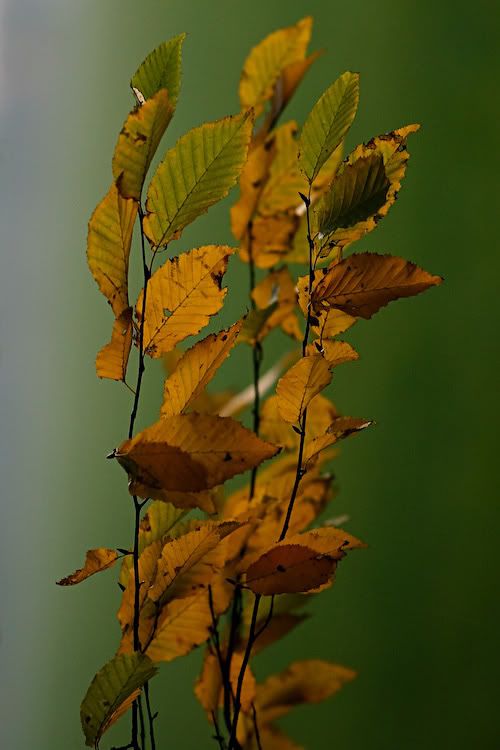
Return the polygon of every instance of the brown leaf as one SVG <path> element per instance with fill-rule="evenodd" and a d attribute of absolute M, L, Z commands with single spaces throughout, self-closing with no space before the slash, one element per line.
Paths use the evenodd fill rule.
<path fill-rule="evenodd" d="M 75 585 L 85 580 L 92 575 L 112 567 L 118 558 L 118 553 L 116 550 L 107 548 L 98 548 L 87 551 L 84 566 L 67 577 L 57 581 L 57 585 L 64 586 Z"/>
<path fill-rule="evenodd" d="M 133 328 L 132 313 L 132 308 L 129 307 L 123 311 L 115 321 L 113 327 L 111 341 L 102 348 L 98 353 L 96 359 L 96 372 L 99 377 L 125 382 L 128 362 L 132 341 Z"/>
<path fill-rule="evenodd" d="M 410 262 L 398 257 L 368 253 L 353 255 L 330 267 L 314 289 L 312 295 L 312 302 L 314 309 L 319 311 L 333 306 L 351 315 L 368 319 L 382 307 L 397 298 L 413 296 L 443 282 L 441 277 L 432 275 Z"/>
<path fill-rule="evenodd" d="M 184 492 L 195 492 L 213 487 L 222 483 L 227 479 L 258 465 L 279 452 L 279 448 L 261 440 L 233 419 L 192 413 L 185 415 L 178 415 L 160 420 L 131 439 L 123 442 L 113 454 L 134 481 L 152 488 Z M 175 496 L 170 496 L 168 500 L 175 504 Z"/>

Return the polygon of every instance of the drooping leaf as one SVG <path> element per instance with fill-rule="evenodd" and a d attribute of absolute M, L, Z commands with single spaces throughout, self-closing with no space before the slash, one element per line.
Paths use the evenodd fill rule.
<path fill-rule="evenodd" d="M 183 33 L 161 44 L 148 55 L 132 77 L 130 86 L 141 94 L 144 99 L 149 99 L 161 89 L 166 89 L 171 103 L 175 107 L 179 93 L 181 76 L 181 57 L 182 45 L 186 35 Z"/>
<path fill-rule="evenodd" d="M 87 258 L 89 267 L 101 291 L 107 299 L 113 310 L 115 317 L 119 317 L 129 306 L 128 295 L 128 267 L 133 228 L 137 214 L 137 202 L 122 197 L 115 183 L 113 183 L 108 193 L 95 210 L 89 222 L 87 249 Z"/>
<path fill-rule="evenodd" d="M 112 162 L 113 174 L 121 194 L 126 198 L 140 199 L 145 178 L 153 157 L 164 133 L 173 116 L 174 108 L 170 101 L 166 89 L 161 89 L 143 104 L 137 106 L 130 114 L 124 124 L 118 138 Z"/>
<path fill-rule="evenodd" d="M 442 284 L 442 278 L 428 273 L 411 262 L 397 257 L 372 253 L 353 254 L 337 264 L 331 266 L 312 292 L 312 302 L 314 309 L 319 310 L 334 307 L 350 315 L 368 319 L 382 307 L 395 299 L 417 295 L 432 286 Z"/>
<path fill-rule="evenodd" d="M 140 692 L 142 686 L 154 676 L 157 671 L 152 662 L 147 656 L 139 653 L 116 655 L 99 671 L 94 678 L 81 705 L 81 722 L 86 740 L 86 745 L 97 747 L 102 736 L 131 705 Z"/>
<path fill-rule="evenodd" d="M 193 492 L 210 488 L 222 483 L 234 475 L 244 472 L 276 454 L 280 449 L 263 441 L 237 422 L 229 418 L 191 413 L 162 419 L 133 438 L 122 443 L 114 455 L 132 478 L 150 487 L 174 491 Z M 176 503 L 175 494 L 170 502 Z"/>
<path fill-rule="evenodd" d="M 79 583 L 96 573 L 103 571 L 113 566 L 118 558 L 118 553 L 116 550 L 107 548 L 98 548 L 87 551 L 84 566 L 65 578 L 57 581 L 57 585 L 64 586 L 74 585 Z"/>
<path fill-rule="evenodd" d="M 98 353 L 96 359 L 96 372 L 98 377 L 110 379 L 118 381 L 125 381 L 128 362 L 130 351 L 132 344 L 133 325 L 132 314 L 132 308 L 128 307 L 115 320 L 113 325 L 111 341 L 102 348 Z"/>
<path fill-rule="evenodd" d="M 369 156 L 356 160 L 352 165 L 347 164 L 340 174 L 335 178 L 329 190 L 325 192 L 316 209 L 316 221 L 318 230 L 323 235 L 329 235 L 337 229 L 346 229 L 367 220 L 372 216 L 384 205 L 390 184 L 385 171 L 384 162 L 381 154 L 374 153 Z"/>
<path fill-rule="evenodd" d="M 163 395 L 163 403 L 161 409 L 161 416 L 168 417 L 182 413 L 203 391 L 223 362 L 228 356 L 235 343 L 243 323 L 239 320 L 236 324 L 216 334 L 211 334 L 196 344 L 184 353 L 170 377 L 165 381 Z"/>
<path fill-rule="evenodd" d="M 239 528 L 242 524 L 238 522 L 230 522 L 224 521 L 216 522 L 211 521 L 199 524 L 199 528 L 179 537 L 164 545 L 157 564 L 156 573 L 148 592 L 148 598 L 155 602 L 183 598 L 193 594 L 197 589 L 208 586 L 218 568 L 222 567 L 225 561 L 224 548 L 220 542 Z"/>
<path fill-rule="evenodd" d="M 271 98 L 269 111 L 260 131 L 259 135 L 268 133 L 273 127 L 288 104 L 300 83 L 309 69 L 315 61 L 321 55 L 321 51 L 317 51 L 305 58 L 291 63 L 284 67 L 274 86 L 273 94 Z"/>
<path fill-rule="evenodd" d="M 315 589 L 328 582 L 335 571 L 338 561 L 344 557 L 346 550 L 364 545 L 346 532 L 330 527 L 295 535 L 273 545 L 265 551 L 246 569 L 246 585 L 255 593 L 263 595 L 271 595 L 289 593 L 300 593 Z"/>
<path fill-rule="evenodd" d="M 144 329 L 144 350 L 150 357 L 158 357 L 174 348 L 177 344 L 188 336 L 197 334 L 209 321 L 210 317 L 221 309 L 227 290 L 222 287 L 222 279 L 226 270 L 233 249 L 225 246 L 212 245 L 195 249 L 169 260 L 153 274 L 148 285 Z M 143 312 L 143 291 L 138 298 L 136 309 L 138 319 L 141 319 Z"/>
<path fill-rule="evenodd" d="M 252 128 L 252 114 L 248 112 L 205 124 L 190 131 L 180 139 L 174 147 L 168 151 L 152 179 L 149 187 L 146 206 L 147 214 L 144 220 L 144 230 L 155 248 L 167 244 L 173 239 L 178 238 L 185 227 L 216 202 L 225 197 L 238 178 L 246 159 Z"/>
<path fill-rule="evenodd" d="M 372 421 L 358 418 L 346 417 L 337 417 L 328 428 L 323 435 L 319 435 L 308 441 L 306 444 L 303 457 L 303 466 L 307 471 L 311 468 L 320 452 L 339 441 L 372 425 Z"/>
<path fill-rule="evenodd" d="M 358 360 L 359 355 L 353 347 L 348 342 L 337 340 L 327 340 L 322 342 L 315 342 L 308 345 L 306 352 L 309 355 L 313 355 L 319 352 L 329 364 L 331 369 L 343 363 Z"/>
<path fill-rule="evenodd" d="M 280 326 L 285 333 L 298 340 L 302 339 L 302 334 L 295 311 L 297 296 L 294 283 L 287 268 L 283 268 L 270 272 L 252 291 L 252 297 L 260 310 L 266 309 L 274 297 L 277 296 L 277 308 L 266 321 L 261 331 L 261 340 L 273 329 Z"/>
<path fill-rule="evenodd" d="M 301 133 L 300 142 L 299 161 L 301 168 L 312 183 L 327 160 L 339 145 L 348 131 L 355 117 L 359 99 L 359 74 L 347 72 L 342 75 L 327 89 L 314 106 L 307 118 Z"/>
<path fill-rule="evenodd" d="M 291 424 L 298 424 L 309 402 L 331 382 L 332 377 L 329 365 L 322 355 L 318 354 L 301 358 L 296 364 L 292 366 L 278 382 L 276 392 L 278 400 L 277 404 L 280 415 L 287 422 Z"/>
<path fill-rule="evenodd" d="M 347 683 L 353 680 L 357 676 L 354 671 L 345 667 L 321 660 L 312 659 L 294 662 L 282 673 L 268 677 L 266 681 L 257 688 L 256 706 L 262 725 L 266 726 L 280 717 L 286 715 L 296 705 L 321 702 L 336 693 Z"/>
<path fill-rule="evenodd" d="M 240 80 L 239 92 L 242 108 L 254 107 L 257 116 L 262 110 L 264 105 L 273 95 L 276 83 L 286 68 L 294 63 L 304 60 L 311 35 L 312 25 L 312 19 L 308 17 L 303 19 L 293 26 L 275 31 L 253 48 L 245 61 Z"/>

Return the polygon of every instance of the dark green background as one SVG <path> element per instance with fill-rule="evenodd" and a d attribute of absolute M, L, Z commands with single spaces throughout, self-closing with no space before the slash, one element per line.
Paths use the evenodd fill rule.
<path fill-rule="evenodd" d="M 498 295 L 500 266 L 495 216 L 498 212 L 498 15 L 496 2 L 389 1 L 328 3 L 323 0 L 275 2 L 86 0 L 82 2 L 4 0 L 0 3 L 2 64 L 0 85 L 1 251 L 1 463 L 3 496 L 1 560 L 0 731 L 2 746 L 11 750 L 76 750 L 83 747 L 79 726 L 78 705 L 94 672 L 110 657 L 116 645 L 118 592 L 111 572 L 72 590 L 57 589 L 53 581 L 78 566 L 88 546 L 126 545 L 131 533 L 131 514 L 120 470 L 103 457 L 124 435 L 131 397 L 121 386 L 96 380 L 92 359 L 109 334 L 110 314 L 85 266 L 86 220 L 110 181 L 110 158 L 118 130 L 131 104 L 128 78 L 145 54 L 163 39 L 186 30 L 183 92 L 168 142 L 196 124 L 236 111 L 238 73 L 249 48 L 273 29 L 311 13 L 316 19 L 313 47 L 328 49 L 309 75 L 289 114 L 301 120 L 323 89 L 344 69 L 362 72 L 361 105 L 350 143 L 417 120 L 424 128 L 411 142 L 412 161 L 400 199 L 388 218 L 361 247 L 403 255 L 446 277 L 446 284 L 417 299 L 398 303 L 351 332 L 363 359 L 339 369 L 331 394 L 343 412 L 376 418 L 378 427 L 344 446 L 336 470 L 341 491 L 333 512 L 350 514 L 348 528 L 371 545 L 342 564 L 336 587 L 322 598 L 318 614 L 279 647 L 259 669 L 281 668 L 292 658 L 326 657 L 359 669 L 359 678 L 330 703 L 298 710 L 285 724 L 308 749 L 387 750 L 499 748 L 498 716 L 498 458 Z M 215 747 L 190 691 L 200 656 L 165 665 L 153 693 L 161 714 L 161 750 Z M 189 230 L 178 247 L 229 240 L 226 202 Z M 232 293 L 223 322 L 238 314 L 247 279 L 241 266 L 231 272 Z M 159 399 L 160 370 L 151 368 L 141 423 L 153 420 Z M 249 361 L 240 353 L 225 368 L 225 384 L 250 381 Z"/>

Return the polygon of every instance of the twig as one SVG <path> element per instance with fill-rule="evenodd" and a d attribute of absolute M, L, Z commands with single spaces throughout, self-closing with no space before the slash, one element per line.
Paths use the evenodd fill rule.
<path fill-rule="evenodd" d="M 225 741 L 223 736 L 221 733 L 218 722 L 216 711 L 212 711 L 211 714 L 215 729 L 216 733 L 214 736 L 214 738 L 218 743 L 221 750 L 225 750 Z"/>
<path fill-rule="evenodd" d="M 263 750 L 260 735 L 257 718 L 257 714 L 255 705 L 252 701 L 251 709 L 252 707 L 252 715 L 253 719 L 254 731 L 256 741 L 258 750 Z"/>
<path fill-rule="evenodd" d="M 139 695 L 137 700 L 138 704 L 139 721 L 140 729 L 140 734 L 141 746 L 142 750 L 145 750 L 145 725 L 143 705 L 142 701 L 142 697 L 143 696 Z"/>
<path fill-rule="evenodd" d="M 151 750 L 156 750 L 155 736 L 154 731 L 154 721 L 157 717 L 157 713 L 152 714 L 151 707 L 149 689 L 149 684 L 147 681 L 144 686 L 144 690 L 146 706 L 148 720 L 150 741 Z"/>

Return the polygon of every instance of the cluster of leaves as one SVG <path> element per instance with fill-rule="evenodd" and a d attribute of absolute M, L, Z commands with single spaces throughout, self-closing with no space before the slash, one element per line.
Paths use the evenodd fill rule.
<path fill-rule="evenodd" d="M 137 102 L 119 134 L 112 163 L 113 183 L 89 220 L 88 265 L 115 316 L 110 341 L 96 356 L 97 375 L 125 383 L 130 350 L 137 347 L 138 367 L 128 437 L 109 455 L 125 469 L 136 518 L 133 546 L 118 550 L 100 548 L 89 551 L 83 567 L 58 583 L 74 585 L 122 560 L 119 581 L 123 593 L 118 615 L 122 635 L 115 656 L 97 673 L 82 703 L 81 717 L 87 745 L 98 747 L 103 733 L 132 707 L 132 739 L 128 747 L 145 750 L 147 729 L 151 748 L 156 747 L 148 684 L 161 662 L 171 661 L 205 644 L 205 654 L 195 693 L 213 727 L 215 741 L 225 750 L 291 750 L 298 747 L 275 723 L 297 704 L 317 702 L 330 696 L 355 677 L 353 670 L 321 660 L 295 661 L 283 672 L 256 683 L 250 659 L 303 623 L 306 603 L 332 585 L 338 565 L 349 551 L 365 545 L 333 522 L 318 521 L 333 496 L 332 476 L 324 471 L 338 441 L 369 427 L 370 420 L 341 415 L 323 394 L 337 366 L 358 358 L 355 349 L 337 336 L 393 300 L 417 294 L 442 280 L 401 258 L 364 252 L 344 255 L 349 246 L 375 228 L 397 198 L 408 160 L 407 137 L 419 128 L 412 125 L 375 137 L 343 157 L 344 141 L 358 109 L 359 76 L 345 72 L 320 96 L 300 130 L 295 122 L 278 123 L 286 105 L 317 55 L 308 55 L 311 18 L 267 36 L 247 57 L 240 80 L 241 113 L 193 128 L 168 150 L 149 183 L 143 205 L 144 185 L 151 161 L 173 116 L 179 95 L 182 35 L 153 50 L 130 81 Z M 222 198 L 239 181 L 240 197 L 231 210 L 231 227 L 239 247 L 206 245 L 167 259 L 154 270 L 154 264 L 193 220 Z M 250 308 L 229 328 L 208 335 L 176 356 L 178 344 L 199 333 L 222 307 L 227 290 L 221 284 L 231 258 L 236 255 L 249 267 L 251 285 Z M 133 434 L 146 358 L 168 357 L 174 364 L 167 375 L 159 419 L 141 432 Z M 207 393 L 206 386 L 238 343 L 251 348 L 254 379 L 240 395 Z M 261 376 L 263 345 L 270 332 L 279 328 L 290 337 L 292 356 Z M 136 220 L 139 226 L 144 279 L 134 308 L 128 298 L 129 259 Z M 248 484 L 225 497 L 223 486 L 226 480 L 248 471 Z M 245 428 L 233 415 L 252 403 L 253 430 Z M 275 383 L 283 369 L 274 393 L 261 405 L 261 395 Z M 288 264 L 302 264 L 308 270 L 297 277 Z"/>

